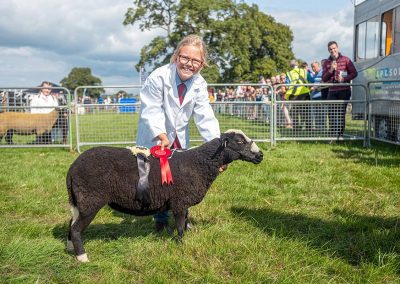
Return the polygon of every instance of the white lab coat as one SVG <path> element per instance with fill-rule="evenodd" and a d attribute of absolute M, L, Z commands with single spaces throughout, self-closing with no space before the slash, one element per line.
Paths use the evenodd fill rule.
<path fill-rule="evenodd" d="M 158 137 L 161 133 L 166 133 L 171 145 L 177 135 L 183 149 L 189 148 L 189 121 L 192 115 L 200 134 L 205 141 L 209 141 L 220 136 L 219 124 L 214 114 L 208 98 L 207 83 L 200 74 L 194 75 L 192 84 L 187 91 L 181 106 L 179 102 L 176 80 L 177 73 L 175 64 L 168 64 L 153 71 L 147 79 L 140 93 L 141 109 L 137 135 L 137 145 L 144 146 L 149 148 L 157 144 L 159 140 Z"/>

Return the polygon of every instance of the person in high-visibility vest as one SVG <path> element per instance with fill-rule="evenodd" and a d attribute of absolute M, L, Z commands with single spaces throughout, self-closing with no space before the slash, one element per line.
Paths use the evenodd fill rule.
<path fill-rule="evenodd" d="M 292 68 L 286 75 L 286 84 L 294 84 L 290 86 L 286 92 L 286 99 L 290 101 L 306 101 L 310 100 L 310 89 L 306 86 L 302 86 L 297 84 L 302 84 L 313 83 L 314 80 L 310 73 L 304 68 L 299 68 L 297 60 L 294 59 L 290 61 L 290 67 Z M 311 129 L 310 110 L 310 104 L 303 104 L 293 103 L 291 109 L 291 114 L 293 126 L 294 129 L 301 129 L 301 124 L 309 130 Z"/>

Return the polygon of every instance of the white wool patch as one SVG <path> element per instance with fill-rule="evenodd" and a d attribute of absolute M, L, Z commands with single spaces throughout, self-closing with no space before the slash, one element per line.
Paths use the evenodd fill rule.
<path fill-rule="evenodd" d="M 150 149 L 146 148 L 147 147 L 138 146 L 135 146 L 131 147 L 125 147 L 128 149 L 132 152 L 133 155 L 137 156 L 139 154 L 143 154 L 147 157 L 150 156 Z"/>
<path fill-rule="evenodd" d="M 258 146 L 257 147 L 256 143 L 252 142 L 251 148 L 251 152 L 256 153 L 260 152 L 260 150 Z"/>
<path fill-rule="evenodd" d="M 246 142 L 251 143 L 251 152 L 256 153 L 258 153 L 260 150 L 256 144 L 241 130 L 234 129 L 230 129 L 224 132 L 227 133 L 231 133 L 240 134 L 245 138 Z"/>
<path fill-rule="evenodd" d="M 76 257 L 79 262 L 83 262 L 84 263 L 89 262 L 89 260 L 87 255 L 86 253 L 84 254 L 79 255 Z"/>
<path fill-rule="evenodd" d="M 79 216 L 79 212 L 77 207 L 73 206 L 70 207 L 70 208 L 72 215 L 72 220 L 71 227 L 74 224 Z"/>

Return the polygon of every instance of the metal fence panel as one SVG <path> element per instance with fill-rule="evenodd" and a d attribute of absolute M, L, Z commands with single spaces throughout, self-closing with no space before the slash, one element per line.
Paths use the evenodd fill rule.
<path fill-rule="evenodd" d="M 341 84 L 348 87 L 359 86 L 364 92 L 364 99 L 359 101 L 349 100 L 351 101 L 337 100 L 286 100 L 277 96 L 277 89 L 284 87 L 287 88 L 291 87 L 304 86 L 312 87 L 321 89 L 336 85 L 328 83 L 310 83 L 306 84 L 278 84 L 274 86 L 273 100 L 275 117 L 274 126 L 273 145 L 276 141 L 291 140 L 364 140 L 364 146 L 369 146 L 368 137 L 368 90 L 365 85 Z M 352 104 L 360 105 L 364 111 L 362 120 L 356 120 L 351 114 L 351 110 Z"/>
<path fill-rule="evenodd" d="M 30 106 L 30 99 L 38 93 L 40 87 L 18 87 L 14 88 L 0 88 L 0 148 L 13 147 L 13 148 L 32 147 L 68 147 L 72 150 L 71 121 L 71 111 L 69 90 L 59 87 L 48 89 L 56 89 L 58 94 L 53 94 L 58 100 L 59 106 L 55 107 L 41 106 Z M 34 109 L 40 109 L 39 113 Z"/>
<path fill-rule="evenodd" d="M 78 152 L 81 152 L 81 147 L 91 145 L 133 145 L 136 141 L 136 135 L 140 110 L 140 103 L 136 102 L 141 85 L 133 85 L 123 86 L 119 85 L 117 86 L 80 86 L 74 90 L 74 107 L 76 127 L 76 140 Z M 113 93 L 118 93 L 123 92 L 128 93 L 133 91 L 132 98 L 120 98 L 118 101 L 110 103 L 105 100 L 101 103 L 93 103 L 88 96 L 85 95 L 88 90 L 93 89 L 98 89 L 101 88 Z"/>
<path fill-rule="evenodd" d="M 365 140 L 365 122 L 362 120 L 353 120 L 351 113 L 351 101 L 332 101 L 323 100 L 319 101 L 276 101 L 276 127 L 275 140 L 279 141 L 288 140 L 330 140 L 334 139 L 341 140 Z"/>
<path fill-rule="evenodd" d="M 379 80 L 375 81 L 368 82 L 369 98 L 369 114 L 370 131 L 369 136 L 371 139 L 393 144 L 400 145 L 400 98 L 399 94 L 400 90 L 400 80 Z"/>
<path fill-rule="evenodd" d="M 351 107 L 350 101 L 282 101 L 276 100 L 276 96 L 271 86 L 259 84 L 209 84 L 209 92 L 211 105 L 220 124 L 221 132 L 231 129 L 238 129 L 242 130 L 255 141 L 270 142 L 274 144 L 278 141 L 291 140 L 330 140 L 334 139 L 347 140 L 361 139 L 365 141 L 367 134 L 367 120 L 354 120 L 349 111 Z M 106 106 L 102 104 L 86 104 L 78 101 L 77 90 L 75 90 L 77 142 L 79 152 L 80 146 L 112 144 L 129 145 L 135 143 L 140 109 L 140 103 L 125 105 L 132 109 L 132 113 L 125 113 L 119 104 L 114 104 Z M 192 118 L 189 127 L 191 141 L 196 143 L 202 141 L 201 137 Z M 79 89 L 96 88 L 110 88 L 102 86 L 84 86 Z M 367 99 L 359 102 L 367 110 Z M 138 91 L 141 86 L 124 86 L 124 88 L 134 88 Z M 242 96 L 238 95 L 242 90 Z M 293 122 L 289 125 L 288 120 Z M 319 84 L 309 84 L 314 86 Z M 320 84 L 325 86 L 330 84 Z"/>
<path fill-rule="evenodd" d="M 211 104 L 215 114 L 220 124 L 221 133 L 229 129 L 240 129 L 255 141 L 266 142 L 272 142 L 273 116 L 271 97 L 273 90 L 270 85 L 260 84 L 232 84 L 208 84 L 209 90 L 213 90 L 214 95 L 214 99 Z M 194 141 L 202 141 L 198 134 L 190 137 Z M 218 97 L 221 93 L 221 98 Z"/>
<path fill-rule="evenodd" d="M 82 146 L 96 145 L 131 145 L 135 143 L 140 110 L 140 103 L 129 103 L 123 104 L 119 103 L 104 105 L 106 104 L 85 104 L 83 100 L 79 99 L 78 92 L 93 88 L 113 88 L 134 89 L 137 93 L 142 86 L 135 85 L 131 86 L 84 86 L 77 88 L 74 92 L 77 149 L 80 151 Z M 223 132 L 229 129 L 241 129 L 255 141 L 271 141 L 271 131 L 270 126 L 271 118 L 271 104 L 257 101 L 238 101 L 240 102 L 225 100 L 227 101 L 218 101 L 211 103 L 215 114 L 220 124 L 221 131 Z M 192 119 L 189 123 L 190 139 L 195 144 L 198 142 L 203 141 Z M 209 85 L 215 89 L 215 93 L 220 88 L 226 90 L 227 85 L 217 84 Z"/>
<path fill-rule="evenodd" d="M 369 99 L 370 86 L 356 85 L 366 91 L 365 100 L 357 101 L 289 101 L 277 99 L 276 93 L 270 85 L 254 84 L 209 84 L 214 93 L 214 99 L 209 101 L 220 124 L 221 132 L 231 129 L 241 129 L 255 141 L 271 142 L 276 145 L 276 141 L 293 140 L 327 140 L 338 139 L 343 140 L 364 139 L 366 146 L 369 137 L 386 142 L 400 144 L 400 99 Z M 83 86 L 76 89 L 74 93 L 74 104 L 72 108 L 68 90 L 64 89 L 69 98 L 67 104 L 56 108 L 60 112 L 65 112 L 64 126 L 58 125 L 53 125 L 50 138 L 38 143 L 35 139 L 36 132 L 31 135 L 21 135 L 21 131 L 0 133 L 3 139 L 0 143 L 0 147 L 72 147 L 71 126 L 75 128 L 75 138 L 78 152 L 83 145 L 130 145 L 135 143 L 140 110 L 140 102 L 133 100 L 129 100 L 119 103 L 89 103 L 79 100 L 78 91 L 85 93 L 89 88 L 116 88 L 133 89 L 138 96 L 141 85 L 133 85 L 131 86 Z M 0 88 L 0 113 L 11 112 L 29 113 L 31 108 L 24 97 L 28 88 Z M 191 141 L 196 143 L 202 140 L 192 119 L 189 126 Z M 253 88 L 250 94 L 238 95 L 240 88 L 245 88 Z M 351 113 L 352 106 L 357 106 L 359 114 Z M 332 84 L 305 84 L 312 86 L 329 86 Z M 381 110 L 385 109 L 385 116 L 379 114 L 376 110 Z M 42 118 L 42 125 L 50 123 L 46 118 Z M 4 128 L 5 123 L 0 121 L 0 131 Z M 71 120 L 71 111 L 75 112 L 75 119 Z M 230 96 L 228 92 L 234 92 L 235 96 Z M 10 134 L 13 140 L 11 144 Z M 283 85 L 276 85 L 275 88 Z M 342 84 L 352 86 L 352 84 Z"/>

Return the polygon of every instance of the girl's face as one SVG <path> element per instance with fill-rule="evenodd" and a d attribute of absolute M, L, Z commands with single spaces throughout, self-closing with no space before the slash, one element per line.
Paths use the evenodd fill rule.
<path fill-rule="evenodd" d="M 203 66 L 202 55 L 200 48 L 195 46 L 187 45 L 182 47 L 176 59 L 177 72 L 181 80 L 185 81 L 189 79 L 199 72 Z"/>

